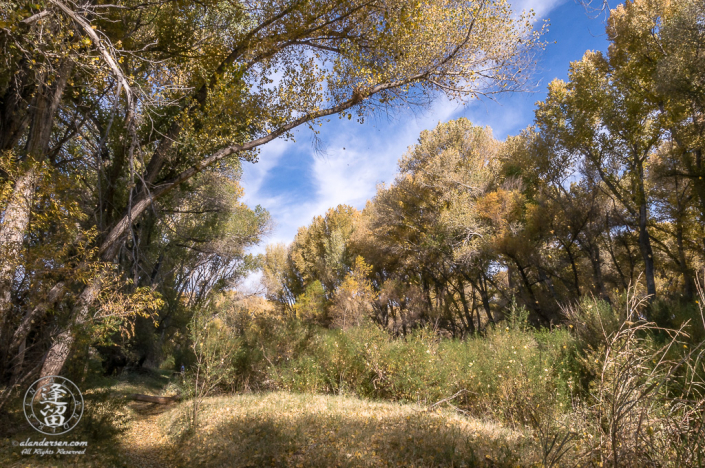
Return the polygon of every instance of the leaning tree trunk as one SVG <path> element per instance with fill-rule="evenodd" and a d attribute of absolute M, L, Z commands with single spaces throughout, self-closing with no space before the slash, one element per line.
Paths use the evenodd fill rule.
<path fill-rule="evenodd" d="M 50 375 L 59 375 L 68 357 L 76 337 L 76 329 L 86 322 L 89 318 L 90 307 L 96 299 L 101 289 L 101 278 L 97 277 L 84 289 L 72 311 L 73 323 L 59 334 L 54 340 L 45 359 L 40 373 L 40 377 L 44 377 Z"/>
<path fill-rule="evenodd" d="M 48 150 L 54 120 L 73 66 L 72 62 L 65 60 L 60 66 L 53 87 L 39 84 L 34 98 L 26 144 L 26 169 L 15 182 L 12 194 L 3 216 L 3 221 L 0 227 L 0 253 L 2 260 L 0 264 L 0 333 L 3 327 L 11 308 L 11 291 L 16 269 L 19 263 L 21 248 L 30 219 L 33 194 L 39 178 L 39 162 L 43 160 Z M 0 340 L 5 339 L 0 335 Z"/>
<path fill-rule="evenodd" d="M 50 309 L 60 300 L 66 289 L 64 282 L 59 282 L 48 293 L 46 299 L 37 304 L 31 311 L 26 314 L 10 339 L 4 341 L 9 342 L 6 353 L 8 356 L 16 351 L 12 368 L 12 376 L 11 381 L 15 381 L 19 379 L 22 372 L 24 359 L 24 350 L 26 346 L 26 341 L 34 323 L 41 321 Z"/>

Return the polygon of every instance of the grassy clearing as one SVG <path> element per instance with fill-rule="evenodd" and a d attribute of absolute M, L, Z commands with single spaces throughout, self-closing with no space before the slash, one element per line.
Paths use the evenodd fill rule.
<path fill-rule="evenodd" d="M 130 415 L 128 428 L 107 441 L 91 443 L 85 456 L 65 457 L 20 457 L 6 449 L 0 455 L 0 465 L 11 467 L 81 467 L 94 466 L 117 467 L 258 467 L 262 466 L 311 467 L 374 467 L 381 466 L 433 467 L 512 466 L 530 464 L 530 453 L 525 435 L 496 424 L 462 416 L 444 409 L 429 411 L 419 405 L 369 401 L 355 397 L 271 392 L 273 393 L 212 397 L 205 399 L 201 411 L 201 424 L 197 432 L 191 430 L 189 416 L 190 402 L 167 406 L 136 402 L 127 403 L 124 408 Z M 134 383 L 129 383 L 131 389 L 145 389 Z M 28 433 L 21 436 L 37 438 Z"/>
<path fill-rule="evenodd" d="M 513 466 L 523 457 L 525 444 L 524 435 L 495 424 L 469 418 L 444 410 L 428 412 L 418 405 L 369 401 L 347 396 L 331 396 L 275 392 L 269 393 L 207 398 L 201 410 L 202 424 L 196 434 L 188 430 L 188 405 L 184 404 L 159 416 L 158 423 L 169 443 L 178 448 L 167 461 L 170 466 L 222 466 L 243 467 L 266 466 L 405 466 L 421 467 L 442 466 Z"/>
<path fill-rule="evenodd" d="M 361 326 L 344 331 L 320 329 L 296 322 L 249 321 L 230 337 L 238 344 L 237 353 L 228 360 L 217 359 L 234 378 L 212 389 L 218 395 L 205 398 L 200 406 L 197 431 L 193 430 L 193 400 L 167 406 L 125 400 L 126 393 L 169 395 L 178 390 L 189 396 L 190 373 L 175 378 L 163 370 L 128 374 L 123 378 L 82 381 L 87 413 L 74 435 L 91 441 L 89 456 L 68 460 L 33 457 L 30 466 L 212 467 L 307 466 L 415 466 L 630 467 L 655 466 L 672 467 L 703 466 L 705 441 L 703 427 L 705 342 L 699 341 L 700 331 L 669 330 L 636 319 L 631 305 L 624 315 L 607 304 L 586 300 L 568 310 L 568 324 L 548 330 L 533 330 L 518 316 L 465 340 L 443 340 L 429 330 L 419 330 L 396 340 L 375 327 Z M 27 466 L 27 461 L 5 443 L 0 450 L 0 466 Z M 11 435 L 15 441 L 30 434 L 19 405 L 13 405 L 13 427 L 28 429 Z M 453 397 L 430 412 L 429 404 Z"/>

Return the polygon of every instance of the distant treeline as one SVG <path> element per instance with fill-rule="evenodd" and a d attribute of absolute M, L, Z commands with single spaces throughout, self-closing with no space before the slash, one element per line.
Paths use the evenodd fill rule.
<path fill-rule="evenodd" d="M 339 206 L 300 229 L 292 245 L 269 245 L 264 262 L 264 279 L 269 298 L 291 314 L 344 328 L 366 316 L 402 334 L 418 324 L 435 324 L 458 337 L 499 319 L 514 298 L 530 311 L 532 323 L 546 325 L 562 321 L 561 308 L 586 295 L 612 302 L 632 285 L 640 285 L 652 304 L 646 313 L 663 321 L 677 320 L 674 314 L 663 312 L 666 302 L 693 303 L 696 273 L 705 266 L 705 82 L 705 9 L 702 2 L 628 2 L 612 11 L 606 30 L 610 41 L 608 53 L 588 52 L 571 66 L 568 80 L 550 82 L 547 100 L 537 103 L 534 125 L 503 142 L 494 139 L 490 128 L 478 128 L 465 119 L 440 124 L 434 130 L 422 132 L 418 142 L 399 160 L 399 173 L 392 185 L 382 185 L 361 213 L 349 206 Z"/>

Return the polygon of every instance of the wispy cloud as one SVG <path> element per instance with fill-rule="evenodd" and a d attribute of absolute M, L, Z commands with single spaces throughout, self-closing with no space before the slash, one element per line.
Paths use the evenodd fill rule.
<path fill-rule="evenodd" d="M 243 172 L 241 183 L 245 191 L 245 193 L 243 201 L 251 205 L 261 204 L 259 195 L 261 187 L 270 171 L 277 165 L 286 152 L 292 149 L 294 143 L 278 139 L 262 147 L 257 164 L 244 163 Z"/>
<path fill-rule="evenodd" d="M 274 141 L 265 147 L 257 164 L 245 166 L 242 182 L 245 190 L 244 201 L 252 206 L 260 204 L 269 210 L 276 223 L 276 229 L 265 242 L 291 242 L 299 227 L 309 224 L 314 216 L 322 215 L 330 208 L 344 203 L 362 209 L 368 199 L 373 198 L 377 183 L 393 181 L 397 167 L 397 161 L 411 145 L 415 144 L 421 131 L 434 128 L 437 123 L 464 115 L 477 125 L 492 125 L 497 137 L 502 138 L 524 125 L 534 100 L 530 95 L 500 107 L 493 103 L 475 102 L 465 107 L 443 98 L 436 101 L 430 109 L 415 115 L 410 112 L 403 113 L 388 121 L 382 117 L 364 124 L 333 119 L 322 127 L 321 137 L 327 149 L 317 153 L 309 142 L 308 129 L 297 132 L 297 142 Z M 515 12 L 533 9 L 538 18 L 544 18 L 551 10 L 568 0 L 517 0 L 512 2 Z M 296 174 L 288 179 L 281 176 L 289 159 L 295 156 L 300 170 L 305 169 L 306 189 L 301 188 L 302 181 Z M 253 252 L 264 252 L 264 245 L 259 245 Z"/>
<path fill-rule="evenodd" d="M 545 18 L 549 12 L 569 0 L 515 0 L 511 2 L 513 10 L 517 12 L 533 10 L 535 13 L 537 18 Z"/>

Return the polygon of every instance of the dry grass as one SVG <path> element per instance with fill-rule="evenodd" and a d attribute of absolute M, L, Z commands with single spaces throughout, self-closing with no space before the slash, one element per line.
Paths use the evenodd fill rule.
<path fill-rule="evenodd" d="M 529 461 L 523 455 L 527 445 L 522 434 L 493 424 L 462 416 L 446 410 L 428 411 L 418 406 L 368 401 L 352 397 L 297 394 L 277 392 L 273 393 L 207 398 L 203 404 L 198 434 L 188 432 L 188 407 L 180 406 L 160 416 L 158 422 L 169 443 L 178 448 L 166 462 L 171 466 L 227 466 L 232 467 L 277 466 L 406 466 L 420 467 L 443 466 L 515 466 Z"/>

